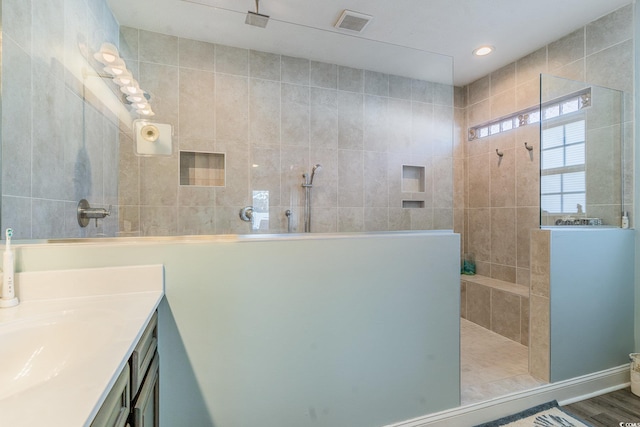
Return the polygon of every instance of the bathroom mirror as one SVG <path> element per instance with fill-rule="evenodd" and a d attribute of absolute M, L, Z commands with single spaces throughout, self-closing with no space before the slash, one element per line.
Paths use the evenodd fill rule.
<path fill-rule="evenodd" d="M 17 239 L 40 239 L 303 232 L 307 190 L 302 174 L 310 174 L 313 165 L 321 164 L 310 192 L 311 232 L 345 232 L 453 228 L 453 114 L 452 58 L 413 48 L 374 41 L 342 30 L 328 31 L 282 21 L 273 16 L 265 28 L 245 24 L 246 13 L 212 6 L 208 0 L 199 2 L 101 1 L 60 9 L 48 5 L 31 10 L 32 5 L 16 0 L 4 1 L 3 56 L 3 104 L 2 227 L 13 227 Z M 155 112 L 140 128 L 159 129 L 158 140 L 149 142 L 132 123 L 141 117 L 93 55 L 105 43 L 113 44 Z M 111 215 L 79 228 L 77 217 L 78 202 L 85 198 L 93 208 L 111 209 Z M 182 7 L 197 11 L 188 37 L 169 35 Z M 419 191 L 403 191 L 403 165 L 424 169 Z M 239 210 L 253 204 L 260 224 L 240 220 Z M 148 146 L 163 142 L 162 150 L 138 151 L 140 139 Z M 153 18 L 144 12 L 154 9 Z"/>

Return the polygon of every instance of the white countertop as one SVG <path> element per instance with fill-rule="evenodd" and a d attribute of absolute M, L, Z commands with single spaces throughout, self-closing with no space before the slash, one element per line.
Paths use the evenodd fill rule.
<path fill-rule="evenodd" d="M 0 310 L 0 425 L 16 427 L 46 426 L 50 427 L 89 426 L 128 359 L 164 294 L 163 269 L 162 265 L 146 266 L 87 269 L 16 274 L 16 289 L 21 301 L 19 306 Z"/>

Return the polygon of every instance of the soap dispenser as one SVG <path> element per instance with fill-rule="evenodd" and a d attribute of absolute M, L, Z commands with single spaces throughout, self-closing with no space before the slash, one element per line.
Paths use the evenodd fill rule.
<path fill-rule="evenodd" d="M 629 227 L 629 223 L 628 212 L 626 211 L 624 212 L 623 213 L 621 223 L 621 227 L 624 229 L 628 229 Z"/>

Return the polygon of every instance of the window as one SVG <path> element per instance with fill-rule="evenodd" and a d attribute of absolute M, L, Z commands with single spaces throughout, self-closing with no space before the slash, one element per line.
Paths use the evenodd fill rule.
<path fill-rule="evenodd" d="M 556 214 L 583 214 L 586 202 L 585 151 L 585 121 L 582 117 L 569 122 L 546 128 L 542 132 L 541 157 L 541 208 L 549 213 Z M 552 117 L 555 112 L 549 112 Z"/>
<path fill-rule="evenodd" d="M 487 123 L 472 127 L 468 129 L 468 140 L 470 141 L 487 137 L 511 130 L 519 127 L 540 122 L 541 117 L 546 120 L 563 117 L 581 110 L 591 105 L 591 90 L 589 88 L 585 90 L 546 104 L 541 108 L 535 107 L 515 113 L 509 116 Z"/>

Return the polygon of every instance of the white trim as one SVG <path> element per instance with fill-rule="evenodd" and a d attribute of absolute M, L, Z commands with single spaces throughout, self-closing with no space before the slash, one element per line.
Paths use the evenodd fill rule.
<path fill-rule="evenodd" d="M 387 427 L 441 427 L 467 427 L 494 420 L 552 400 L 557 400 L 561 405 L 565 405 L 626 387 L 630 384 L 630 366 L 626 364 L 614 368 L 538 387 L 482 402 L 468 405 L 388 425 Z"/>

